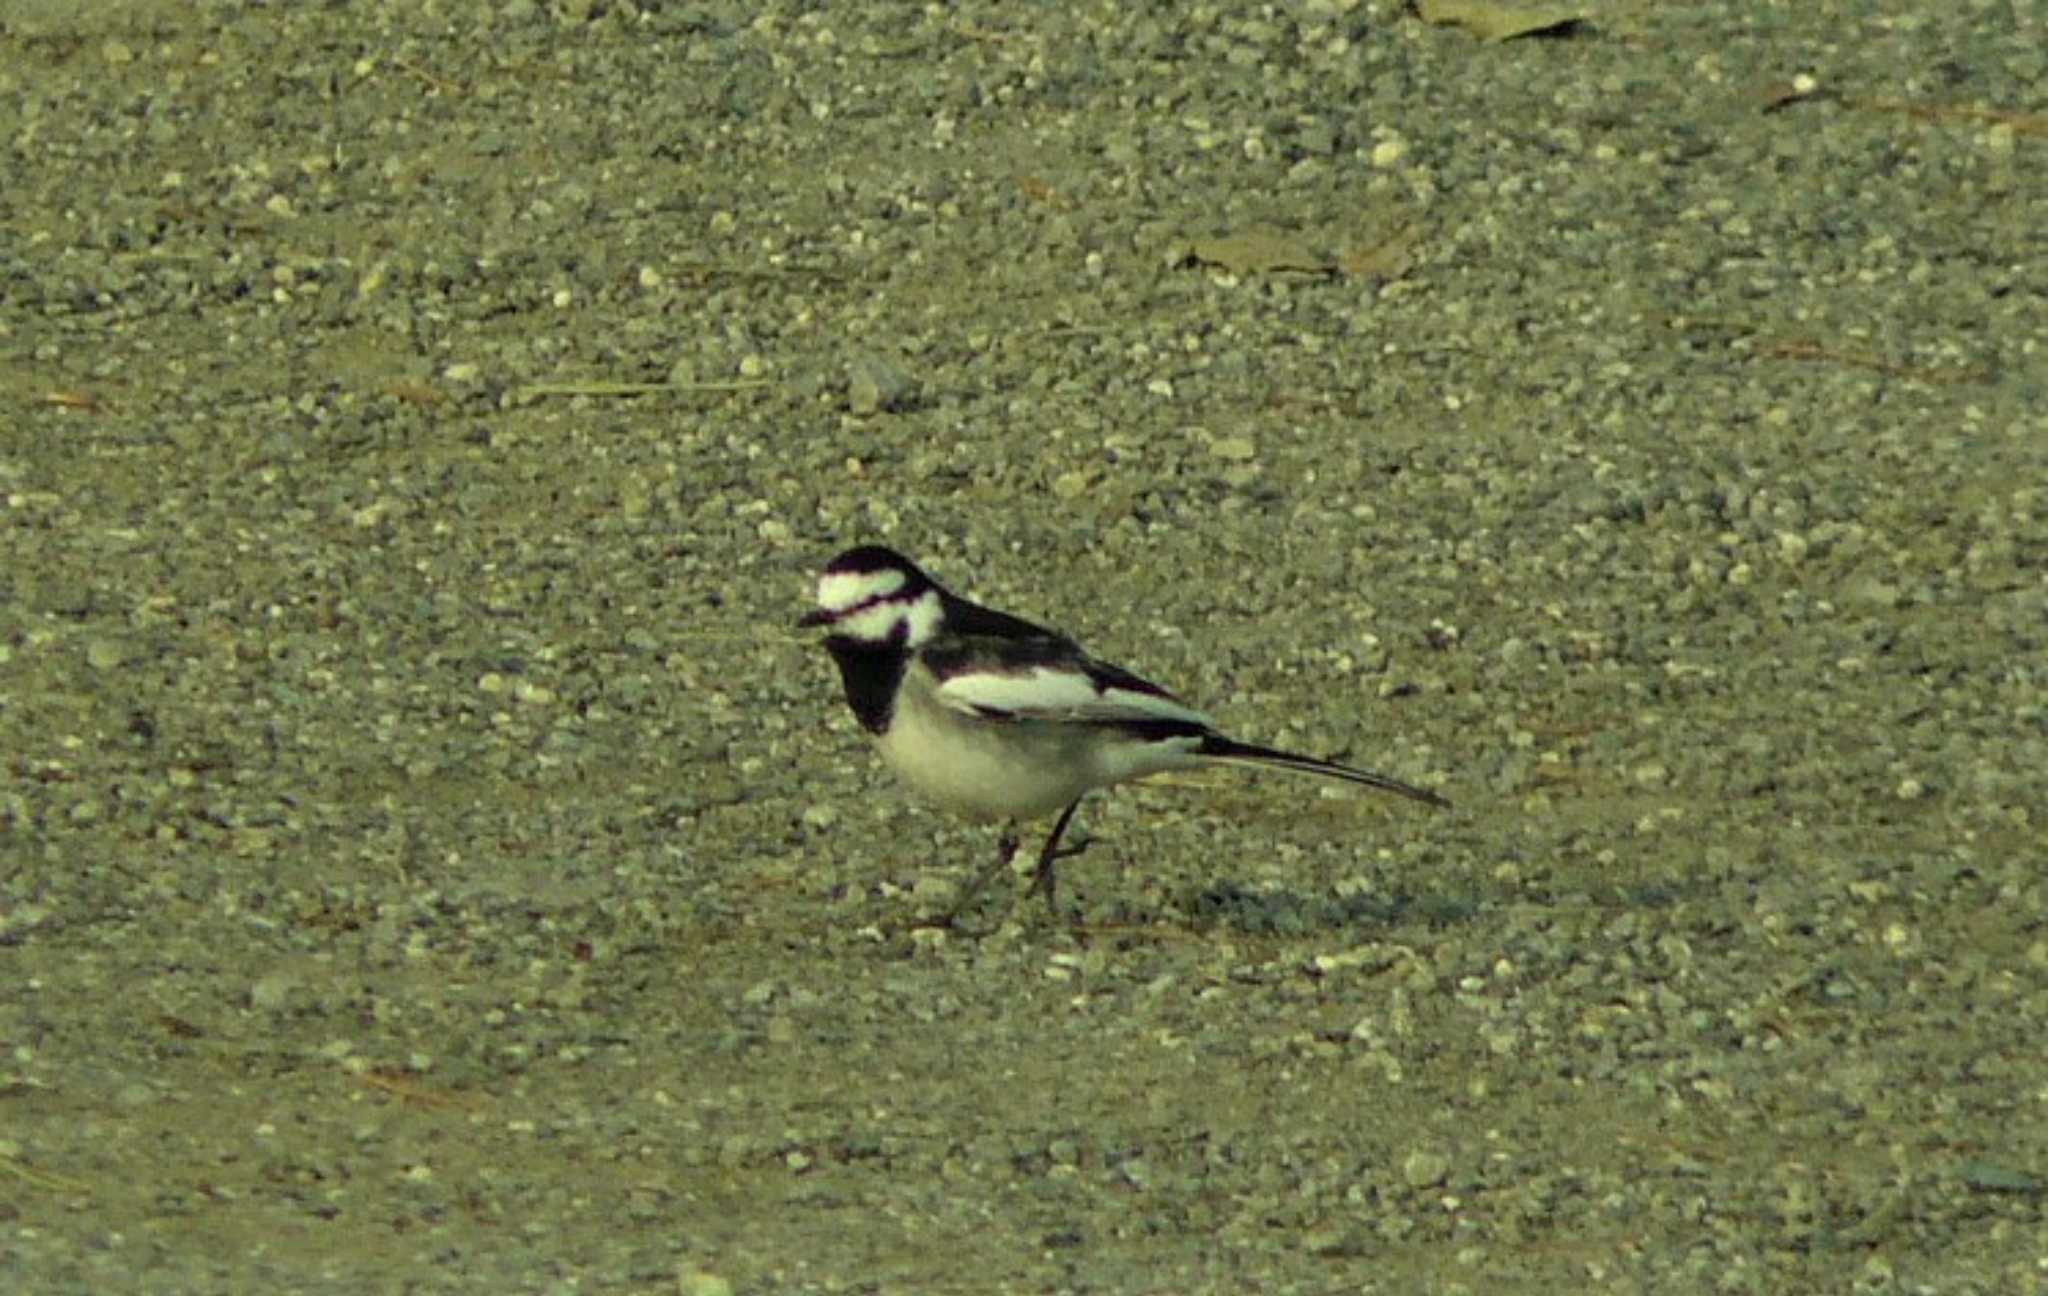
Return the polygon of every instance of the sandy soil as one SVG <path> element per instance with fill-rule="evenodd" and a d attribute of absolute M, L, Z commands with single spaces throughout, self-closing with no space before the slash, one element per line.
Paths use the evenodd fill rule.
<path fill-rule="evenodd" d="M 1607 4 L 1567 34 L 1490 44 L 1387 3 L 1185 6 L 70 3 L 14 0 L 0 39 L 0 1287 L 46 1292 L 2031 1292 L 2048 1280 L 2048 881 L 2040 827 L 2048 720 L 2048 28 L 2028 4 Z M 1021 903 L 982 941 L 920 926 L 986 858 L 992 835 L 901 799 L 844 713 L 828 661 L 789 629 L 826 557 L 860 539 L 893 543 L 966 592 L 1062 626 L 1261 740 L 1354 760 L 1442 789 L 1454 811 L 1249 776 L 1124 790 L 1085 809 L 1092 850 L 1065 870 L 1078 930 Z"/>

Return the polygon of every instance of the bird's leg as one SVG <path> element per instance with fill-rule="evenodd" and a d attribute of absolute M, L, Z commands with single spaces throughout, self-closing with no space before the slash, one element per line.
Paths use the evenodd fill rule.
<path fill-rule="evenodd" d="M 1088 845 L 1086 841 L 1065 851 L 1059 850 L 1059 843 L 1080 802 L 1078 797 L 1060 815 L 1039 854 L 1031 890 L 1043 892 L 1049 911 L 1057 916 L 1055 893 L 1056 881 L 1054 865 L 1056 860 L 1080 853 Z"/>
<path fill-rule="evenodd" d="M 1050 913 L 1057 915 L 1055 865 L 1057 860 L 1080 854 L 1090 843 L 1085 839 L 1072 846 L 1061 849 L 1060 842 L 1080 803 L 1078 798 L 1062 812 L 1038 855 L 1031 890 L 1044 892 Z M 992 867 L 980 874 L 953 906 L 941 925 L 959 930 L 957 922 L 994 877 L 1008 869 L 1020 847 L 1020 842 L 1014 831 L 1006 830 L 999 843 L 997 858 Z M 980 937 L 988 932 L 966 933 Z"/>
<path fill-rule="evenodd" d="M 998 851 L 995 863 L 978 878 L 969 893 L 970 898 L 978 895 L 991 879 L 1007 871 L 1021 845 L 1020 839 L 1013 829 L 1006 828 L 998 844 Z"/>
<path fill-rule="evenodd" d="M 1021 844 L 1020 840 L 1013 830 L 1006 828 L 998 844 L 997 857 L 993 865 L 977 876 L 964 893 L 958 898 L 945 918 L 944 924 L 951 927 L 964 912 L 975 902 L 991 880 L 1008 869 Z"/>

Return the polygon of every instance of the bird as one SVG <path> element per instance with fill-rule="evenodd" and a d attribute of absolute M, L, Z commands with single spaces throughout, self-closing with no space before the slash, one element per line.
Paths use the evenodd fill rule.
<path fill-rule="evenodd" d="M 838 668 L 848 707 L 898 778 L 928 802 L 970 819 L 1007 821 L 995 863 L 967 894 L 1010 866 L 1021 843 L 1013 825 L 1059 813 L 1037 857 L 1032 886 L 1057 916 L 1055 862 L 1083 848 L 1061 849 L 1062 837 L 1088 792 L 1163 772 L 1220 764 L 1282 770 L 1364 785 L 1442 809 L 1451 806 L 1445 796 L 1380 773 L 1234 739 L 1165 688 L 1092 655 L 1063 633 L 955 595 L 904 555 L 882 545 L 862 544 L 831 558 L 818 578 L 815 608 L 798 618 L 799 629 L 824 630 L 823 645 Z"/>

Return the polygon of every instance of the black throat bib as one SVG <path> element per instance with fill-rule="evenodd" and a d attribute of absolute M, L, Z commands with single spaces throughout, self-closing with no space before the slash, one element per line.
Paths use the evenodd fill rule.
<path fill-rule="evenodd" d="M 863 728 L 878 735 L 886 731 L 892 716 L 895 695 L 909 664 L 909 656 L 902 647 L 900 630 L 887 644 L 866 643 L 843 637 L 832 637 L 824 641 L 841 674 L 848 704 Z"/>

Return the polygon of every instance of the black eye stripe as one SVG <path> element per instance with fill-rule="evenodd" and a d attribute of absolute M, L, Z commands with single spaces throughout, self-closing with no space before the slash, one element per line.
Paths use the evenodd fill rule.
<path fill-rule="evenodd" d="M 875 597 L 843 610 L 830 612 L 821 623 L 833 627 L 835 636 L 849 643 L 869 645 L 903 645 L 909 640 L 912 627 L 912 613 L 922 595 L 905 596 L 901 590 L 890 594 Z M 881 608 L 886 616 L 893 609 L 883 634 L 879 635 L 849 633 L 844 627 L 849 622 L 861 617 L 874 615 Z"/>
<path fill-rule="evenodd" d="M 894 591 L 889 594 L 873 597 L 834 615 L 838 617 L 852 617 L 869 611 L 879 606 L 890 604 L 901 605 L 906 609 L 916 601 L 914 597 L 904 598 L 901 591 Z"/>

